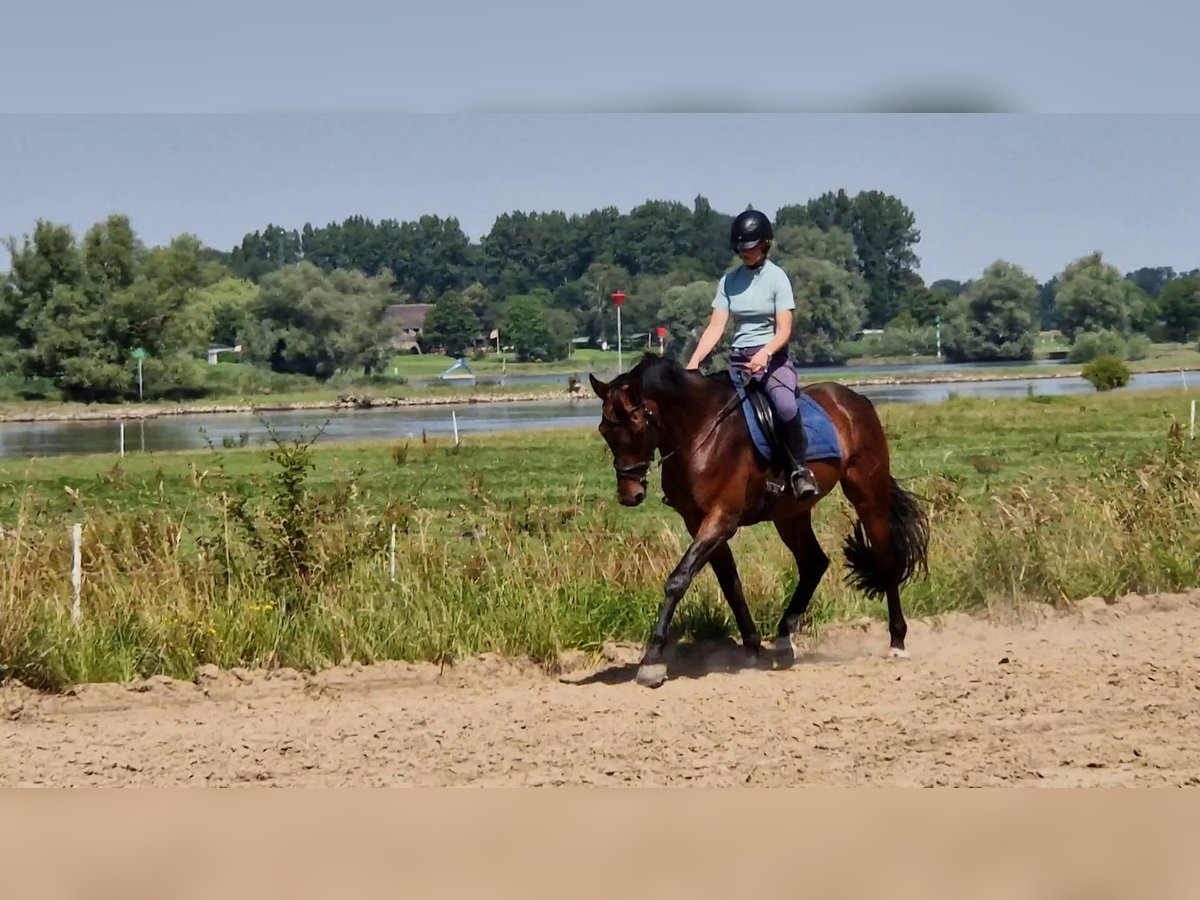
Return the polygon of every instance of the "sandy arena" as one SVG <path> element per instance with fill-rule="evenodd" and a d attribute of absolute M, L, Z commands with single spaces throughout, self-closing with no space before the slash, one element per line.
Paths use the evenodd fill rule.
<path fill-rule="evenodd" d="M 131 685 L 87 685 L 61 696 L 41 695 L 17 685 L 0 689 L 0 785 L 94 785 L 731 785 L 1056 786 L 1200 784 L 1200 596 L 1200 592 L 1084 602 L 1067 614 L 1037 608 L 1022 616 L 951 616 L 932 622 L 910 621 L 908 660 L 889 661 L 884 623 L 856 623 L 831 631 L 790 669 L 734 671 L 723 663 L 741 656 L 727 647 L 682 648 L 674 655 L 669 682 L 655 691 L 633 683 L 637 647 L 608 647 L 604 664 L 548 676 L 536 668 L 484 657 L 445 668 L 393 664 L 340 667 L 312 677 L 289 671 L 205 671 L 196 684 L 157 678 Z"/>

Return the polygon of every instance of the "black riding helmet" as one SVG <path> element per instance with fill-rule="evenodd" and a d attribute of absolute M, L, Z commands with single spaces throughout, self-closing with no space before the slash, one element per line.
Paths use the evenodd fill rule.
<path fill-rule="evenodd" d="M 769 218 L 762 212 L 752 209 L 748 209 L 737 216 L 732 223 L 730 234 L 730 242 L 734 250 L 739 252 L 743 250 L 752 248 L 763 241 L 771 241 L 773 237 L 773 229 Z"/>

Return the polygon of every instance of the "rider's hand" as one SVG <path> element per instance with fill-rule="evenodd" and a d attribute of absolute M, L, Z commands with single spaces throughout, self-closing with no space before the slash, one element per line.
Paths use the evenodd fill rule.
<path fill-rule="evenodd" d="M 747 367 L 751 373 L 757 373 L 766 369 L 770 361 L 770 357 L 765 348 L 764 348 L 755 353 L 747 363 Z"/>

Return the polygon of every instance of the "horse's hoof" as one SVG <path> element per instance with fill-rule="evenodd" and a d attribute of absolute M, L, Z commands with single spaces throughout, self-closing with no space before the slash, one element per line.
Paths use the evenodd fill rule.
<path fill-rule="evenodd" d="M 645 665 L 639 667 L 636 678 L 637 683 L 644 687 L 656 688 L 661 686 L 666 681 L 667 675 L 666 664 L 659 664 Z"/>
<path fill-rule="evenodd" d="M 749 670 L 768 671 L 773 668 L 773 654 L 758 652 L 747 653 L 745 657 L 744 668 Z"/>
<path fill-rule="evenodd" d="M 889 649 L 888 657 L 892 659 L 910 659 L 910 653 L 906 649 L 893 647 Z"/>
<path fill-rule="evenodd" d="M 789 667 L 793 665 L 795 661 L 795 652 L 790 636 L 781 636 L 776 638 L 773 649 L 775 661 L 783 667 Z"/>

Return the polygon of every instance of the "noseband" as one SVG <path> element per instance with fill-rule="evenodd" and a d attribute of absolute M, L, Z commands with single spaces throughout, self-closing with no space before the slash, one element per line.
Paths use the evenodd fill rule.
<path fill-rule="evenodd" d="M 648 474 L 653 456 L 651 459 L 628 466 L 619 467 L 614 464 L 614 471 L 618 477 L 636 479 L 643 488 L 647 488 L 648 482 Z"/>

